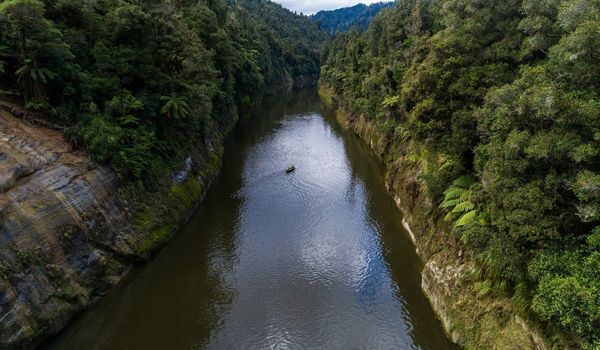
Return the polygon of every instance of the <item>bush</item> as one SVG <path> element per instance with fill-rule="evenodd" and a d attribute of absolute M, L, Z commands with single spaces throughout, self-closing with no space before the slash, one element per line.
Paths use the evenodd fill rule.
<path fill-rule="evenodd" d="M 539 283 L 535 291 L 532 304 L 532 310 L 544 320 L 553 322 L 581 337 L 584 348 L 595 349 L 600 346 L 600 247 L 600 228 L 596 228 L 595 233 L 588 237 L 586 249 L 563 252 L 557 250 L 542 252 L 533 259 L 529 266 L 529 273 L 533 280 Z"/>

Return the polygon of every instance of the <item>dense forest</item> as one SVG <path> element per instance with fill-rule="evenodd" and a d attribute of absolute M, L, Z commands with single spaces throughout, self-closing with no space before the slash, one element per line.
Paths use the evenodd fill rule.
<path fill-rule="evenodd" d="M 268 0 L 0 0 L 0 99 L 18 101 L 31 113 L 64 130 L 71 142 L 99 162 L 111 164 L 123 183 L 151 187 L 209 135 L 226 131 L 237 118 L 238 106 L 253 106 L 264 92 L 321 74 L 321 83 L 335 90 L 337 103 L 350 112 L 370 118 L 387 137 L 404 146 L 400 155 L 422 168 L 421 179 L 456 234 L 482 266 L 482 292 L 511 297 L 524 316 L 537 319 L 569 336 L 584 349 L 600 349 L 600 2 L 596 0 L 399 0 L 387 11 L 385 3 L 320 13 L 309 18 L 297 15 Z M 320 62 L 321 46 L 327 35 L 319 29 L 339 33 L 328 46 L 324 62 Z M 444 166 L 433 166 L 441 158 Z"/>
<path fill-rule="evenodd" d="M 347 7 L 334 10 L 322 11 L 310 16 L 310 19 L 317 24 L 319 28 L 331 34 L 347 31 L 348 30 L 355 26 L 361 30 L 365 30 L 373 18 L 383 9 L 393 7 L 395 2 L 379 2 L 368 6 L 362 3 L 351 7 Z"/>
<path fill-rule="evenodd" d="M 600 2 L 589 0 L 521 0 L 499 1 L 457 0 L 399 0 L 393 10 L 384 12 L 374 20 L 363 35 L 354 30 L 339 36 L 331 46 L 321 73 L 321 82 L 335 90 L 338 103 L 351 112 L 371 118 L 388 137 L 404 145 L 402 157 L 421 165 L 423 180 L 430 195 L 447 214 L 446 220 L 453 223 L 454 231 L 484 267 L 484 292 L 510 296 L 524 315 L 534 317 L 570 335 L 585 349 L 600 348 Z M 443 160 L 443 167 L 433 167 L 433 157 Z"/>
<path fill-rule="evenodd" d="M 110 163 L 124 182 L 150 183 L 170 169 L 173 162 L 178 162 L 210 132 L 226 129 L 237 116 L 236 105 L 251 105 L 260 94 L 292 81 L 318 75 L 319 68 L 319 48 L 312 43 L 322 42 L 323 34 L 307 18 L 296 15 L 277 4 L 264 0 L 167 0 L 163 1 L 87 0 L 0 0 L 0 91 L 7 97 L 18 100 L 30 111 L 63 128 L 73 143 L 84 149 L 97 161 Z"/>

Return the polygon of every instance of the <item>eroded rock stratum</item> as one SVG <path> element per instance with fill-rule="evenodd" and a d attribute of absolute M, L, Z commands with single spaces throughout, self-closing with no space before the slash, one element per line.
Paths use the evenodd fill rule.
<path fill-rule="evenodd" d="M 119 280 L 130 265 L 126 257 L 134 252 L 135 242 L 130 242 L 131 238 L 128 216 L 116 200 L 117 177 L 110 168 L 96 164 L 72 148 L 60 131 L 34 126 L 16 118 L 6 111 L 0 109 L 0 347 L 22 347 L 32 340 L 57 331 L 78 311 L 90 303 L 93 299 Z"/>

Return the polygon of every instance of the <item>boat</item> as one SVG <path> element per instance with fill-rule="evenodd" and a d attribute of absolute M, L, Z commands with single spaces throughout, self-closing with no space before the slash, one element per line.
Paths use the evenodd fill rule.
<path fill-rule="evenodd" d="M 294 171 L 295 170 L 295 166 L 293 164 L 289 164 L 291 165 L 288 165 L 286 169 L 286 173 L 290 173 Z"/>

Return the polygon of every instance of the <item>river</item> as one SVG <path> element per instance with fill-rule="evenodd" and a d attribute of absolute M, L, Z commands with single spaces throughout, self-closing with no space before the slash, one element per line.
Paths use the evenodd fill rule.
<path fill-rule="evenodd" d="M 323 108 L 314 90 L 301 90 L 279 96 L 249 117 L 243 119 L 227 139 L 222 172 L 191 219 L 161 252 L 147 264 L 137 267 L 96 305 L 76 318 L 66 329 L 44 347 L 53 349 L 453 349 L 420 288 L 421 263 L 409 238 L 401 224 L 402 216 L 385 189 L 382 166 L 367 145 L 354 135 L 340 128 Z M 293 163 L 297 170 L 286 175 L 287 163 Z"/>

